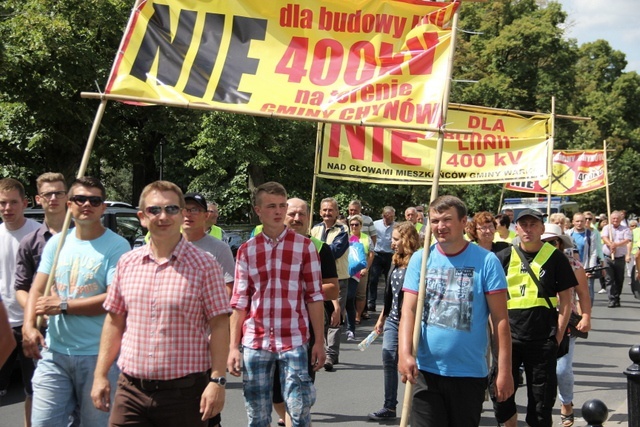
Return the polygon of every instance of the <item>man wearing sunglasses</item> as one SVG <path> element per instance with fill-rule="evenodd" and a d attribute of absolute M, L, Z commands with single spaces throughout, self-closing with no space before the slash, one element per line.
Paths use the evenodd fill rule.
<path fill-rule="evenodd" d="M 138 217 L 150 233 L 150 243 L 125 254 L 119 262 L 104 305 L 107 315 L 102 334 L 91 396 L 95 407 L 106 413 L 111 410 L 110 425 L 207 426 L 208 420 L 221 412 L 225 399 L 225 369 L 229 338 L 229 317 L 230 309 L 221 267 L 211 254 L 197 248 L 182 237 L 180 229 L 184 222 L 185 201 L 181 189 L 169 181 L 155 181 L 144 188 L 140 196 Z M 109 366 L 117 359 L 121 371 L 114 399 L 108 376 Z"/>
<path fill-rule="evenodd" d="M 57 234 L 50 238 L 44 249 L 36 277 L 32 285 L 25 310 L 24 334 L 25 338 L 24 353 L 39 360 L 32 382 L 34 391 L 32 414 L 32 423 L 34 427 L 66 425 L 70 414 L 78 407 L 80 422 L 84 427 L 105 426 L 109 415 L 96 410 L 91 403 L 90 396 L 92 373 L 96 365 L 100 335 L 105 317 L 105 310 L 102 305 L 106 297 L 107 288 L 111 284 L 119 257 L 130 249 L 128 241 L 102 225 L 101 217 L 105 210 L 105 189 L 100 181 L 90 176 L 76 179 L 70 186 L 68 205 L 76 227 L 68 232 L 55 267 L 55 276 L 50 295 L 44 295 L 47 281 L 54 267 L 54 260 L 61 234 Z M 36 327 L 36 316 L 49 316 L 46 342 Z M 118 370 L 113 364 L 109 370 L 109 378 L 114 388 Z"/>

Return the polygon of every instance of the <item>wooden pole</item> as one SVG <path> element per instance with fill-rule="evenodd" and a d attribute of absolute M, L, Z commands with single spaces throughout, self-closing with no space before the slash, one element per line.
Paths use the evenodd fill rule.
<path fill-rule="evenodd" d="M 505 190 L 506 190 L 506 183 L 502 185 L 501 193 L 500 197 L 499 204 L 496 211 L 499 215 L 500 213 L 500 209 L 503 203 Z"/>
<path fill-rule="evenodd" d="M 415 358 L 420 341 L 423 311 L 426 291 L 426 272 L 427 262 L 430 251 L 430 245 L 432 233 L 430 224 L 428 221 L 423 246 L 424 248 L 422 256 L 417 306 L 412 341 L 412 353 Z M 442 123 L 446 123 L 446 119 L 449 101 L 453 60 L 455 52 L 456 39 L 459 14 L 459 7 L 453 17 L 451 37 L 451 43 L 448 61 L 448 76 L 443 93 L 443 101 L 441 107 L 441 111 Z M 430 203 L 434 201 L 438 196 L 439 179 L 441 170 L 442 157 L 444 142 L 444 130 L 441 128 L 438 133 L 438 137 L 436 151 L 436 162 L 435 164 Z M 413 384 L 407 380 L 405 389 L 400 427 L 407 427 L 409 423 L 412 401 Z"/>
<path fill-rule="evenodd" d="M 551 216 L 551 200 L 553 180 L 554 176 L 553 169 L 553 155 L 555 132 L 555 96 L 553 96 L 551 101 L 552 101 L 551 115 L 550 120 L 551 129 L 548 147 L 548 165 L 547 163 L 548 171 L 548 180 L 547 203 L 547 216 Z"/>
<path fill-rule="evenodd" d="M 86 171 L 97 133 L 108 101 L 104 98 L 101 102 L 97 111 L 81 162 L 76 178 L 80 178 L 83 177 Z M 56 250 L 54 256 L 52 267 L 49 273 L 44 293 L 44 296 L 49 296 L 55 277 L 56 270 L 60 254 L 65 242 L 67 233 L 69 229 L 71 221 L 71 210 L 67 209 L 65 218 Z M 38 316 L 37 321 L 37 327 L 40 328 L 43 321 L 43 316 Z"/>
<path fill-rule="evenodd" d="M 315 152 L 314 171 L 313 179 L 312 183 L 311 198 L 309 208 L 310 212 L 309 213 L 310 218 L 307 233 L 310 234 L 313 223 L 313 217 L 314 209 L 315 197 L 317 182 L 317 178 L 319 170 L 319 165 L 321 156 L 320 149 L 320 142 L 323 137 L 325 128 L 325 123 L 318 123 L 317 129 L 316 144 Z"/>
<path fill-rule="evenodd" d="M 607 224 L 609 232 L 608 237 L 613 242 L 613 235 L 611 225 L 610 227 L 611 221 L 611 213 L 610 196 L 609 187 L 608 166 L 607 145 L 606 140 L 603 141 L 604 163 L 604 168 L 606 184 L 605 188 L 606 196 L 606 200 L 607 216 L 608 224 Z M 611 251 L 610 256 L 612 260 L 615 259 L 615 251 Z"/>

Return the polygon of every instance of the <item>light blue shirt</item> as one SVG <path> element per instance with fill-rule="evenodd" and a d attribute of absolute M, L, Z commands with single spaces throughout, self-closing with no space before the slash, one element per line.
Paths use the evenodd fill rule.
<path fill-rule="evenodd" d="M 76 231 L 72 229 L 68 233 L 59 256 L 52 293 L 58 294 L 63 301 L 90 297 L 106 293 L 115 273 L 116 265 L 121 255 L 131 249 L 129 243 L 122 237 L 107 228 L 103 235 L 93 240 L 81 240 L 76 237 Z M 67 355 L 97 355 L 102 328 L 106 314 L 94 316 L 62 314 L 49 317 L 46 343 L 50 350 Z M 59 233 L 50 239 L 44 249 L 38 273 L 50 274 L 60 235 Z"/>
<path fill-rule="evenodd" d="M 393 222 L 388 226 L 384 223 L 384 219 L 374 221 L 373 223 L 376 230 L 377 237 L 376 244 L 374 250 L 376 252 L 393 253 L 393 250 L 391 248 L 391 243 L 392 233 L 395 222 Z"/>
<path fill-rule="evenodd" d="M 432 245 L 428 261 L 426 277 L 426 289 L 422 322 L 421 336 L 416 359 L 419 369 L 439 375 L 451 377 L 470 377 L 479 378 L 488 376 L 488 369 L 485 355 L 487 350 L 487 325 L 489 310 L 485 294 L 506 291 L 507 285 L 504 270 L 494 254 L 476 245 L 469 244 L 461 253 L 449 256 L 442 253 L 437 245 Z M 405 292 L 418 293 L 423 249 L 413 254 L 408 265 L 403 288 Z"/>

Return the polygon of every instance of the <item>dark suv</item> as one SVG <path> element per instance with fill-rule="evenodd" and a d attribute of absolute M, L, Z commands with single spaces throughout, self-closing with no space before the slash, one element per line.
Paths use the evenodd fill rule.
<path fill-rule="evenodd" d="M 102 217 L 102 222 L 105 227 L 110 229 L 126 239 L 132 247 L 137 238 L 145 235 L 147 231 L 141 224 L 137 216 L 137 210 L 133 208 L 119 207 L 108 207 Z M 33 219 L 41 223 L 44 219 L 44 211 L 40 208 L 29 208 L 24 211 L 25 217 Z"/>

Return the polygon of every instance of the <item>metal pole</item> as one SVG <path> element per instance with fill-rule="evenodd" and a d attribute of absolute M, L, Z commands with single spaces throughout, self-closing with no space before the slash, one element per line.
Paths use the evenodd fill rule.
<path fill-rule="evenodd" d="M 640 345 L 634 345 L 629 351 L 629 357 L 633 363 L 623 372 L 627 377 L 627 393 L 628 415 L 628 427 L 640 427 Z"/>

